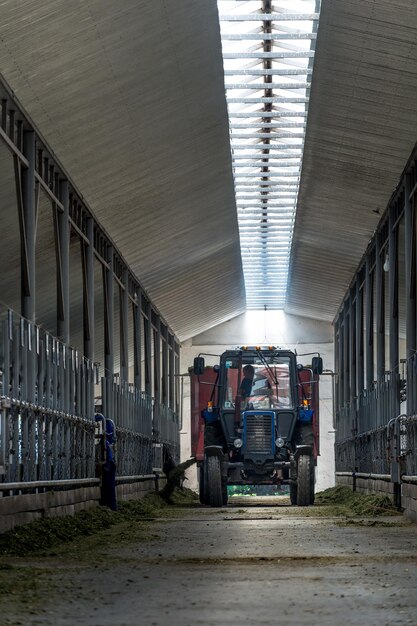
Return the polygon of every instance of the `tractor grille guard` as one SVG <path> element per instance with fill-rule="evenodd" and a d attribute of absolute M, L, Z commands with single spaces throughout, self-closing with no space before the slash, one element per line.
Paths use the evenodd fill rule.
<path fill-rule="evenodd" d="M 256 455 L 269 454 L 274 454 L 275 448 L 274 411 L 250 411 L 243 414 L 243 450 L 245 454 Z"/>

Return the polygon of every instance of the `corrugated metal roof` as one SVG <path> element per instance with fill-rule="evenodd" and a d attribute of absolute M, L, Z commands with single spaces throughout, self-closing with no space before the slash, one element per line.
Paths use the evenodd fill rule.
<path fill-rule="evenodd" d="M 372 2 L 335 0 L 323 0 L 317 43 L 293 247 L 290 279 L 286 311 L 332 321 L 362 255 L 395 187 L 416 140 L 417 112 L 417 13 L 412 3 L 396 3 L 386 0 Z"/>
<path fill-rule="evenodd" d="M 47 0 L 41 3 L 7 0 L 1 3 L 0 44 L 0 68 L 6 79 L 49 143 L 173 330 L 183 339 L 241 313 L 246 306 L 228 138 L 218 17 L 216 3 L 181 0 L 172 5 L 160 0 L 149 2 L 101 0 Z"/>

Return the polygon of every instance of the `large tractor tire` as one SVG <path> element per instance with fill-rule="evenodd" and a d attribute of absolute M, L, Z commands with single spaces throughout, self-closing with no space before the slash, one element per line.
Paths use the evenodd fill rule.
<path fill-rule="evenodd" d="M 297 506 L 307 506 L 311 504 L 311 488 L 312 478 L 311 480 L 312 469 L 314 473 L 314 468 L 311 457 L 307 455 L 300 455 L 298 459 L 297 498 Z"/>
<path fill-rule="evenodd" d="M 228 495 L 227 482 L 224 478 L 222 481 L 222 502 L 225 507 L 228 503 Z"/>
<path fill-rule="evenodd" d="M 290 482 L 290 499 L 291 505 L 297 505 L 297 484 L 294 482 Z"/>
<path fill-rule="evenodd" d="M 310 458 L 310 504 L 313 505 L 315 500 L 315 468 L 313 460 L 313 458 Z"/>
<path fill-rule="evenodd" d="M 205 460 L 199 469 L 199 495 L 200 503 L 204 505 L 209 504 L 208 495 L 207 472 L 207 460 Z"/>
<path fill-rule="evenodd" d="M 208 503 L 213 507 L 222 507 L 223 503 L 223 494 L 220 458 L 214 455 L 212 456 L 208 456 L 207 461 L 207 477 L 208 499 Z"/>

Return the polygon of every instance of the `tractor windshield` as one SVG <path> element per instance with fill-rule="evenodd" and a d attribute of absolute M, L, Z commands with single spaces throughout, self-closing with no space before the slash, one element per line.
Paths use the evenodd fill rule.
<path fill-rule="evenodd" d="M 239 364 L 238 359 L 230 359 L 225 361 L 226 391 L 223 406 L 227 408 L 233 408 L 236 396 L 241 397 L 241 408 L 245 410 L 293 408 L 294 403 L 290 378 L 290 357 L 285 357 L 257 355 L 248 359 L 244 358 L 241 363 L 241 369 L 239 378 Z M 238 389 L 238 381 L 240 377 L 240 384 Z"/>

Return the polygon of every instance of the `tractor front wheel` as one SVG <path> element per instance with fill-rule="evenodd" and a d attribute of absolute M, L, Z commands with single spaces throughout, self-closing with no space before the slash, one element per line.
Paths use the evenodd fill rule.
<path fill-rule="evenodd" d="M 207 458 L 207 477 L 208 499 L 208 503 L 213 507 L 222 507 L 223 503 L 223 492 L 221 470 L 221 465 L 219 457 L 213 455 Z"/>
<path fill-rule="evenodd" d="M 312 458 L 308 455 L 300 455 L 298 459 L 297 468 L 297 506 L 307 506 L 313 503 L 311 491 L 313 483 L 313 490 L 314 488 L 314 466 L 312 462 Z M 311 478 L 313 473 L 313 479 Z"/>

